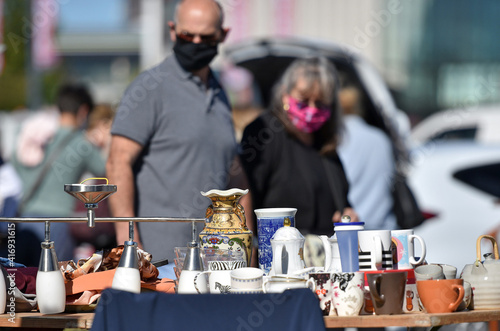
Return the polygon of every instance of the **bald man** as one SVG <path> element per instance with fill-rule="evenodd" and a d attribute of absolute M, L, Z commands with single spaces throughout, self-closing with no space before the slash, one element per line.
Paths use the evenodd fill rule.
<path fill-rule="evenodd" d="M 110 183 L 118 185 L 118 192 L 109 198 L 111 212 L 114 217 L 204 217 L 209 200 L 201 196 L 200 192 L 212 189 L 226 189 L 231 162 L 236 154 L 236 145 L 229 103 L 226 96 L 208 65 L 217 54 L 218 45 L 225 40 L 228 29 L 223 27 L 223 14 L 221 6 L 213 0 L 185 0 L 180 2 L 176 8 L 173 22 L 169 22 L 170 36 L 174 44 L 173 53 L 157 66 L 140 74 L 128 88 L 123 97 L 112 126 L 112 139 L 109 158 L 107 164 L 107 173 Z M 168 260 L 173 263 L 175 246 L 185 246 L 191 238 L 191 224 L 142 222 L 138 224 L 139 236 L 134 237 L 153 257 L 153 262 Z M 117 241 L 119 245 L 128 239 L 128 227 L 126 223 L 116 223 Z"/>

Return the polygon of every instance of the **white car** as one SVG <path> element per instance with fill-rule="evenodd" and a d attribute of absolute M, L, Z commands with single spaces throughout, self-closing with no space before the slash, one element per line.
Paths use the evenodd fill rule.
<path fill-rule="evenodd" d="M 500 104 L 493 105 L 473 107 L 440 111 L 426 118 L 412 129 L 410 137 L 411 141 L 416 145 L 423 144 L 430 141 L 445 140 L 472 140 L 483 143 L 500 143 L 500 130 L 497 129 L 500 127 Z"/>
<path fill-rule="evenodd" d="M 409 184 L 413 189 L 415 195 L 423 212 L 436 215 L 414 230 L 419 235 L 424 239 L 427 249 L 427 263 L 437 263 L 450 264 L 458 268 L 458 275 L 466 264 L 473 263 L 476 259 L 476 241 L 479 236 L 485 234 L 497 234 L 500 224 L 500 145 L 486 145 L 471 141 L 435 141 L 421 146 L 412 152 L 412 166 L 409 172 Z M 492 252 L 491 244 L 485 241 L 481 254 Z"/>

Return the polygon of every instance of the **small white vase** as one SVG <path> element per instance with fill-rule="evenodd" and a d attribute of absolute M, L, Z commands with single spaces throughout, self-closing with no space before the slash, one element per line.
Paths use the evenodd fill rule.
<path fill-rule="evenodd" d="M 118 267 L 115 272 L 112 284 L 112 288 L 114 289 L 126 291 L 134 293 L 140 293 L 141 289 L 141 285 L 140 274 L 139 270 L 136 268 L 122 267 Z"/>
<path fill-rule="evenodd" d="M 36 295 L 39 311 L 43 314 L 55 314 L 64 312 L 65 308 L 66 298 L 65 286 L 63 276 L 60 270 L 53 271 L 40 271 L 37 273 L 36 284 Z"/>

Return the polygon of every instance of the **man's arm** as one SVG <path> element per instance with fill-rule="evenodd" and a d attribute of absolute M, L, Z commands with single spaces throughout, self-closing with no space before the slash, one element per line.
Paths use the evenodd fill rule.
<path fill-rule="evenodd" d="M 121 136 L 113 135 L 111 143 L 110 152 L 106 166 L 107 176 L 110 183 L 117 186 L 117 192 L 109 197 L 110 212 L 113 217 L 135 217 L 134 206 L 134 197 L 135 193 L 134 178 L 132 167 L 142 149 L 142 145 L 128 138 Z M 128 222 L 116 222 L 115 225 L 117 244 L 121 244 L 129 238 L 129 231 Z M 134 239 L 141 246 L 136 225 L 134 222 Z"/>

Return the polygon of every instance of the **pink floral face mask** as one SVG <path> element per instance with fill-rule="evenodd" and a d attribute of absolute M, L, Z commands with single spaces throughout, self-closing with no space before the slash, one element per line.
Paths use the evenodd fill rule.
<path fill-rule="evenodd" d="M 312 107 L 305 103 L 301 102 L 290 96 L 288 97 L 290 106 L 286 109 L 289 120 L 293 123 L 296 128 L 303 132 L 307 133 L 311 133 L 316 131 L 320 129 L 323 125 L 331 116 L 330 109 L 325 107 L 320 108 Z"/>

